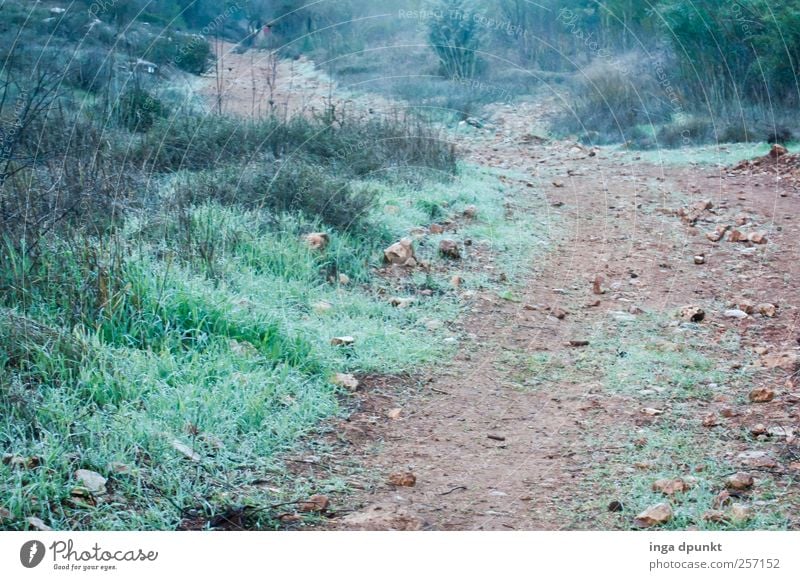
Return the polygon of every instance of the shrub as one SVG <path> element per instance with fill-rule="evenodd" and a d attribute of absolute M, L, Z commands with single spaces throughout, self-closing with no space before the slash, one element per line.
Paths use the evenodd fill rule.
<path fill-rule="evenodd" d="M 131 131 L 140 132 L 146 132 L 153 126 L 157 119 L 166 116 L 166 108 L 162 102 L 145 89 L 135 87 L 128 90 L 119 97 L 115 105 L 116 118 L 121 125 Z"/>
<path fill-rule="evenodd" d="M 178 44 L 177 54 L 175 55 L 174 62 L 177 67 L 192 74 L 201 75 L 209 70 L 213 61 L 212 49 L 210 45 L 202 36 L 197 35 L 193 35 L 188 37 L 183 38 Z"/>

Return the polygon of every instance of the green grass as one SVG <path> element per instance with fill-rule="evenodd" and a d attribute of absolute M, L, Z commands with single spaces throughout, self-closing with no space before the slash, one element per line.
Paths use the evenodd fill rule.
<path fill-rule="evenodd" d="M 431 207 L 440 208 L 439 218 L 461 220 L 458 232 L 444 234 L 462 240 L 469 238 L 511 276 L 527 268 L 530 255 L 546 246 L 541 215 L 522 213 L 510 221 L 503 213 L 503 200 L 511 195 L 492 174 L 465 166 L 462 177 L 416 184 L 365 182 L 379 194 L 371 233 L 336 231 L 298 216 L 280 216 L 207 202 L 188 208 L 178 221 L 166 202 L 161 210 L 130 214 L 112 240 L 87 239 L 69 246 L 53 240 L 50 254 L 10 305 L 75 344 L 80 357 L 54 343 L 31 340 L 0 351 L 0 444 L 5 454 L 38 458 L 40 466 L 28 469 L 0 463 L 0 505 L 12 514 L 0 522 L 3 529 L 25 529 L 25 517 L 37 516 L 55 529 L 175 529 L 183 519 L 200 513 L 205 519 L 238 506 L 265 506 L 318 493 L 341 491 L 347 483 L 338 474 L 312 481 L 286 473 L 281 457 L 303 446 L 325 447 L 315 434 L 326 419 L 347 413 L 347 395 L 329 381 L 335 372 L 391 374 L 412 373 L 447 358 L 456 342 L 446 323 L 457 318 L 462 306 L 448 277 L 463 269 L 467 287 L 479 287 L 489 282 L 470 270 L 470 248 L 461 264 L 453 264 L 436 255 L 440 235 L 417 240 L 417 253 L 432 263 L 431 274 L 418 273 L 398 282 L 376 276 L 384 247 L 416 227 L 431 224 Z M 81 496 L 73 472 L 87 468 L 108 477 L 108 494 L 94 498 Z M 301 235 L 321 228 L 331 235 L 325 253 L 308 249 Z M 265 509 L 248 523 L 256 528 L 275 528 L 274 513 Z M 389 295 L 415 296 L 411 308 L 392 308 Z M 356 338 L 351 348 L 331 346 L 331 338 L 346 335 Z M 190 460 L 172 445 L 177 441 L 194 450 L 200 460 Z M 474 203 L 479 217 L 464 222 L 460 212 Z M 435 288 L 431 297 L 417 294 L 421 288 Z M 69 307 L 83 295 L 78 314 Z M 436 331 L 429 328 L 431 319 L 444 323 Z M 339 284 L 341 273 L 350 278 L 350 284 Z M 10 321 L 0 318 L 0 335 Z M 26 256 L 14 257 L 24 270 Z"/>
<path fill-rule="evenodd" d="M 630 154 L 641 159 L 642 161 L 656 164 L 685 166 L 693 163 L 701 165 L 725 167 L 736 164 L 741 161 L 765 155 L 769 152 L 771 145 L 763 142 L 759 143 L 731 143 L 674 149 L 666 148 L 631 152 Z M 793 153 L 800 151 L 800 145 L 793 143 L 787 147 Z"/>

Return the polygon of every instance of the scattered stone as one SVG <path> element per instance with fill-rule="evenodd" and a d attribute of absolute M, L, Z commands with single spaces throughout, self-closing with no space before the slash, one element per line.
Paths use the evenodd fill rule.
<path fill-rule="evenodd" d="M 312 250 L 316 250 L 321 251 L 325 249 L 330 242 L 330 238 L 327 233 L 317 232 L 307 234 L 304 238 L 306 243 Z"/>
<path fill-rule="evenodd" d="M 710 413 L 705 416 L 702 422 L 702 426 L 709 428 L 715 427 L 719 425 L 719 421 L 717 417 L 714 413 Z"/>
<path fill-rule="evenodd" d="M 712 523 L 728 523 L 728 519 L 727 515 L 723 512 L 719 510 L 708 510 L 702 515 L 703 520 Z"/>
<path fill-rule="evenodd" d="M 570 340 L 567 344 L 572 347 L 584 347 L 589 345 L 591 343 L 587 340 Z"/>
<path fill-rule="evenodd" d="M 776 316 L 777 308 L 774 304 L 768 303 L 762 303 L 758 304 L 756 308 L 757 312 L 763 316 L 771 318 Z"/>
<path fill-rule="evenodd" d="M 730 228 L 729 224 L 725 226 L 717 226 L 714 232 L 706 233 L 706 238 L 713 242 L 719 242 L 724 236 L 727 231 Z"/>
<path fill-rule="evenodd" d="M 298 504 L 298 511 L 307 513 L 310 512 L 323 512 L 329 507 L 330 501 L 328 497 L 324 495 L 313 495 L 305 501 Z"/>
<path fill-rule="evenodd" d="M 754 483 L 754 479 L 750 474 L 739 472 L 728 477 L 725 482 L 725 487 L 730 490 L 741 491 L 747 490 L 753 487 Z"/>
<path fill-rule="evenodd" d="M 453 287 L 457 288 L 463 285 L 463 279 L 460 275 L 455 275 L 451 278 L 450 282 Z"/>
<path fill-rule="evenodd" d="M 557 180 L 552 182 L 552 185 L 557 188 L 563 188 L 564 186 L 564 182 L 559 180 Z"/>
<path fill-rule="evenodd" d="M 429 230 L 430 234 L 436 235 L 444 233 L 445 230 L 443 226 L 439 224 L 432 224 L 429 226 Z"/>
<path fill-rule="evenodd" d="M 404 265 L 411 259 L 415 257 L 412 239 L 404 238 L 393 244 L 384 250 L 384 257 L 386 262 L 395 265 Z"/>
<path fill-rule="evenodd" d="M 412 297 L 404 298 L 395 296 L 390 298 L 389 301 L 390 305 L 399 308 L 407 308 L 411 306 L 416 300 Z"/>
<path fill-rule="evenodd" d="M 456 260 L 461 258 L 461 252 L 458 243 L 453 240 L 445 239 L 440 241 L 439 246 L 439 254 L 443 257 Z"/>
<path fill-rule="evenodd" d="M 761 423 L 758 423 L 750 428 L 750 433 L 755 436 L 763 435 L 767 433 L 767 429 L 765 425 Z"/>
<path fill-rule="evenodd" d="M 652 408 L 645 408 L 641 410 L 645 415 L 652 416 L 659 416 L 663 414 L 664 412 L 663 410 Z"/>
<path fill-rule="evenodd" d="M 280 521 L 285 524 L 296 523 L 301 522 L 303 518 L 300 514 L 294 513 L 289 514 L 282 514 L 280 517 Z"/>
<path fill-rule="evenodd" d="M 339 284 L 345 286 L 350 284 L 350 277 L 345 274 L 339 274 L 338 278 L 339 282 Z"/>
<path fill-rule="evenodd" d="M 602 287 L 604 280 L 603 276 L 597 275 L 593 282 L 592 290 L 594 294 L 599 295 L 605 294 L 606 290 Z"/>
<path fill-rule="evenodd" d="M 400 408 L 396 408 L 389 410 L 386 414 L 387 418 L 388 418 L 392 420 L 398 420 L 400 417 L 402 413 L 402 409 Z"/>
<path fill-rule="evenodd" d="M 477 216 L 478 211 L 476 206 L 474 205 L 467 205 L 463 211 L 464 218 L 465 217 L 469 219 L 475 219 Z"/>
<path fill-rule="evenodd" d="M 754 468 L 765 468 L 769 469 L 777 467 L 777 463 L 767 452 L 758 450 L 750 450 L 742 452 L 737 455 L 737 459 L 744 465 Z"/>
<path fill-rule="evenodd" d="M 704 255 L 703 254 L 699 254 L 694 256 L 694 263 L 697 265 L 701 265 L 706 263 L 706 259 Z"/>
<path fill-rule="evenodd" d="M 747 237 L 747 241 L 751 242 L 751 243 L 760 245 L 765 244 L 769 241 L 768 240 L 765 234 L 758 232 L 751 232 Z"/>
<path fill-rule="evenodd" d="M 13 468 L 22 469 L 34 469 L 41 465 L 41 458 L 37 456 L 31 456 L 27 457 L 11 454 L 4 454 L 2 458 L 3 464 L 8 465 Z"/>
<path fill-rule="evenodd" d="M 744 504 L 732 504 L 729 511 L 731 521 L 740 523 L 751 520 L 755 515 L 752 507 Z"/>
<path fill-rule="evenodd" d="M 335 373 L 331 380 L 332 383 L 338 386 L 344 387 L 351 391 L 356 391 L 360 383 L 352 374 L 344 373 Z"/>
<path fill-rule="evenodd" d="M 739 230 L 733 229 L 730 233 L 728 239 L 729 242 L 744 242 L 748 241 L 747 235 L 746 235 Z"/>
<path fill-rule="evenodd" d="M 723 315 L 727 318 L 740 319 L 744 319 L 748 317 L 747 312 L 737 309 L 729 309 L 724 311 Z"/>
<path fill-rule="evenodd" d="M 769 402 L 773 400 L 775 396 L 775 392 L 768 387 L 759 387 L 752 390 L 749 394 L 749 400 L 754 403 L 764 403 Z"/>
<path fill-rule="evenodd" d="M 354 337 L 350 336 L 341 336 L 339 337 L 335 337 L 330 340 L 330 344 L 334 346 L 348 346 L 353 345 L 355 341 Z"/>
<path fill-rule="evenodd" d="M 776 143 L 772 145 L 769 154 L 769 156 L 775 159 L 788 153 L 788 149 L 782 145 Z"/>
<path fill-rule="evenodd" d="M 2 524 L 5 520 L 9 520 L 13 517 L 12 516 L 11 512 L 7 509 L 3 507 L 0 507 L 0 524 Z"/>
<path fill-rule="evenodd" d="M 106 486 L 107 480 L 103 476 L 96 472 L 84 469 L 79 469 L 74 474 L 75 479 L 81 483 L 90 493 L 98 495 L 107 493 Z"/>
<path fill-rule="evenodd" d="M 677 493 L 682 493 L 687 491 L 690 489 L 690 485 L 684 480 L 680 478 L 673 479 L 662 479 L 655 481 L 652 485 L 652 490 L 671 497 Z"/>
<path fill-rule="evenodd" d="M 550 308 L 549 315 L 559 320 L 563 320 L 568 314 L 564 309 L 558 307 Z"/>
<path fill-rule="evenodd" d="M 388 481 L 391 485 L 394 485 L 400 487 L 413 487 L 416 483 L 416 477 L 413 473 L 409 472 L 397 472 L 399 473 L 394 473 L 389 476 Z"/>
<path fill-rule="evenodd" d="M 367 531 L 419 531 L 425 526 L 425 522 L 418 517 L 395 505 L 375 505 L 362 512 L 354 513 L 342 518 L 339 523 L 342 528 L 350 530 Z"/>
<path fill-rule="evenodd" d="M 671 507 L 668 503 L 659 503 L 648 508 L 636 516 L 634 523 L 637 527 L 643 528 L 652 527 L 664 524 L 670 521 L 673 516 L 673 511 Z"/>
<path fill-rule="evenodd" d="M 800 354 L 793 351 L 789 351 L 787 352 L 768 354 L 760 358 L 760 365 L 769 369 L 779 368 L 793 374 L 800 371 Z"/>
<path fill-rule="evenodd" d="M 680 318 L 687 321 L 697 323 L 702 321 L 705 317 L 705 313 L 703 309 L 699 307 L 695 306 L 687 306 L 682 308 L 679 314 Z"/>

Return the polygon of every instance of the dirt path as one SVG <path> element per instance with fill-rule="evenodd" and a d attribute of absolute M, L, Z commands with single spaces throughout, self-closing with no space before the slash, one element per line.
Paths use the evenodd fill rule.
<path fill-rule="evenodd" d="M 401 396 L 394 385 L 369 381 L 346 428 L 369 434 L 344 451 L 379 480 L 341 497 L 329 525 L 336 529 L 426 529 L 451 530 L 628 529 L 636 512 L 663 498 L 649 488 L 655 479 L 681 477 L 692 490 L 683 497 L 668 497 L 675 510 L 674 527 L 720 526 L 797 528 L 800 467 L 800 394 L 797 378 L 798 213 L 800 198 L 790 185 L 770 175 L 744 176 L 709 167 L 642 163 L 635 153 L 603 149 L 591 151 L 569 142 L 546 142 L 529 133 L 541 114 L 541 105 L 500 108 L 492 120 L 496 129 L 473 132 L 459 143 L 472 163 L 509 171 L 506 183 L 522 209 L 527 196 L 545 196 L 562 223 L 547 254 L 532 264 L 518 301 L 505 300 L 489 290 L 476 295 L 463 325 L 464 340 L 457 356 L 429 376 L 422 395 Z M 250 56 L 226 57 L 239 114 L 248 114 L 247 69 Z M 705 236 L 721 225 L 764 234 L 768 243 L 711 241 Z M 725 496 L 725 477 L 741 469 L 755 476 L 754 488 Z M 698 324 L 681 320 L 676 313 L 687 304 L 704 308 L 707 317 Z M 751 512 L 734 522 L 725 512 L 732 499 Z M 322 80 L 306 78 L 300 84 L 320 101 Z M 677 210 L 705 199 L 713 206 L 682 217 Z M 772 391 L 770 402 L 751 403 L 750 392 L 758 387 Z M 410 487 L 391 483 L 391 474 L 413 474 L 416 483 Z M 386 412 L 401 403 L 404 408 L 398 420 L 386 420 Z M 774 315 L 757 313 L 762 302 L 778 306 Z M 724 314 L 732 308 L 751 313 L 743 319 Z"/>
<path fill-rule="evenodd" d="M 523 171 L 536 187 L 519 189 L 518 195 L 547 195 L 567 225 L 544 260 L 532 266 L 519 304 L 490 295 L 478 296 L 465 323 L 465 332 L 477 335 L 445 370 L 432 378 L 426 398 L 410 401 L 400 420 L 386 423 L 377 449 L 364 450 L 361 462 L 389 476 L 385 483 L 354 498 L 354 512 L 335 523 L 345 529 L 529 530 L 626 528 L 647 501 L 624 483 L 632 472 L 644 472 L 644 481 L 654 481 L 666 470 L 655 462 L 637 461 L 637 447 L 653 446 L 650 458 L 672 453 L 666 475 L 685 477 L 711 498 L 722 491 L 728 470 L 755 469 L 758 486 L 778 490 L 780 502 L 761 500 L 757 493 L 739 499 L 766 506 L 788 527 L 800 526 L 792 506 L 797 504 L 798 449 L 793 435 L 762 438 L 747 435 L 758 423 L 773 429 L 798 428 L 795 363 L 773 373 L 759 371 L 690 397 L 664 393 L 657 378 L 639 385 L 635 392 L 616 391 L 607 384 L 608 344 L 596 346 L 593 338 L 618 332 L 617 322 L 637 326 L 639 317 L 657 318 L 661 323 L 642 337 L 669 350 L 703 353 L 723 378 L 746 366 L 759 367 L 752 353 L 787 353 L 796 363 L 797 226 L 798 196 L 767 175 L 758 179 L 726 177 L 715 170 L 641 164 L 630 154 L 590 153 L 567 143 L 532 144 L 515 131 L 531 117 L 514 113 L 500 126 L 508 129 L 489 142 L 472 145 L 472 162 Z M 769 244 L 713 243 L 702 234 L 720 224 L 733 224 L 736 216 L 748 216 L 742 230 L 766 232 Z M 744 320 L 725 318 L 722 309 L 738 306 L 739 301 L 779 304 L 777 317 L 749 316 Z M 685 431 L 699 444 L 701 460 L 659 441 L 663 430 Z M 677 320 L 676 311 L 695 303 L 709 312 L 701 330 Z M 703 199 L 715 204 L 692 225 L 674 213 L 680 206 Z M 778 392 L 774 401 L 756 406 L 747 399 L 750 388 L 769 384 Z M 691 527 L 726 502 L 712 503 L 689 510 L 684 527 Z M 391 484 L 392 473 L 411 473 L 417 478 L 413 488 Z M 716 344 L 723 335 L 736 338 L 738 345 L 733 351 Z M 664 366 L 657 354 L 636 364 Z M 593 282 L 600 276 L 603 294 L 596 294 Z M 537 384 L 537 372 L 554 377 Z M 704 254 L 706 264 L 695 264 L 695 255 Z M 523 364 L 532 357 L 544 364 Z M 660 420 L 662 411 L 675 417 Z"/>

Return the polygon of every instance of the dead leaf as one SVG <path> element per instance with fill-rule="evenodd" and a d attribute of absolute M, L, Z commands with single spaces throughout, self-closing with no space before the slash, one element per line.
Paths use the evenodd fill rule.
<path fill-rule="evenodd" d="M 40 518 L 36 517 L 29 517 L 25 519 L 29 526 L 39 531 L 53 531 L 53 529 L 44 523 Z"/>
<path fill-rule="evenodd" d="M 192 448 L 177 440 L 173 440 L 171 444 L 173 448 L 186 458 L 192 461 L 198 462 L 201 461 L 201 456 L 195 452 Z"/>
<path fill-rule="evenodd" d="M 648 508 L 636 516 L 634 523 L 637 527 L 646 528 L 665 524 L 671 520 L 673 516 L 673 511 L 671 507 L 668 503 L 659 503 Z"/>
<path fill-rule="evenodd" d="M 324 495 L 314 495 L 307 500 L 298 504 L 298 510 L 301 512 L 320 512 L 324 511 L 329 507 L 330 501 L 328 497 Z"/>
<path fill-rule="evenodd" d="M 106 485 L 107 481 L 105 477 L 98 473 L 90 470 L 80 469 L 75 472 L 74 477 L 78 481 L 90 492 L 98 495 L 106 493 Z"/>

